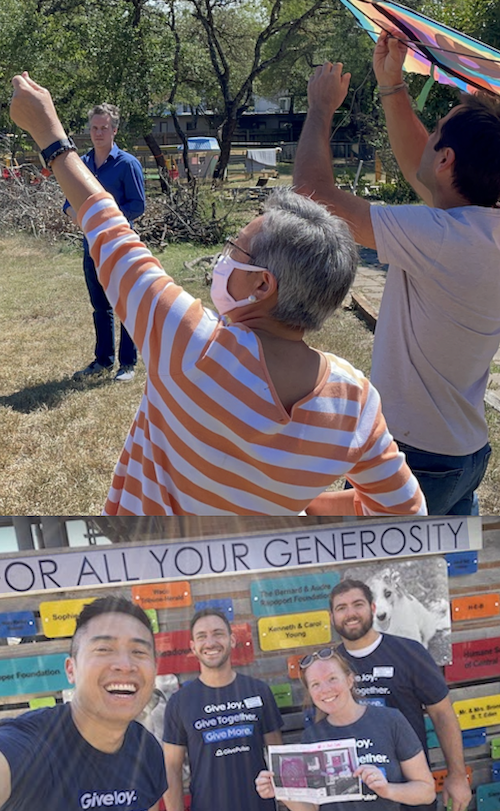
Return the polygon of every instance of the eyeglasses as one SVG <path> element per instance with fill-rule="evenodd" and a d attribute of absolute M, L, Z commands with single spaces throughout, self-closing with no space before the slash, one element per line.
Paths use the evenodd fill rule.
<path fill-rule="evenodd" d="M 234 248 L 249 257 L 250 260 L 252 260 L 251 263 L 253 263 L 253 258 L 251 254 L 247 251 L 243 249 L 234 242 L 233 239 L 226 239 L 224 246 L 222 250 L 222 256 L 230 256 L 232 249 Z"/>
<path fill-rule="evenodd" d="M 316 658 L 322 661 L 327 660 L 331 658 L 335 655 L 335 648 L 330 647 L 321 649 L 310 654 L 305 655 L 299 662 L 299 668 L 303 670 L 307 669 L 314 661 Z"/>

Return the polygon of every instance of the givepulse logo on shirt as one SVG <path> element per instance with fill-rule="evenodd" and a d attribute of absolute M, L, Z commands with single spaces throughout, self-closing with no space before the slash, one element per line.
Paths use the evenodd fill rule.
<path fill-rule="evenodd" d="M 95 791 L 82 793 L 79 799 L 80 805 L 83 810 L 103 807 L 109 807 L 128 806 L 137 801 L 137 792 L 128 790 L 116 790 L 101 792 Z"/>

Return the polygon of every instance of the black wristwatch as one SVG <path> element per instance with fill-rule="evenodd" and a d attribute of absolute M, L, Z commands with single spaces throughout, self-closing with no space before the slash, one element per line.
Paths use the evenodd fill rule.
<path fill-rule="evenodd" d="M 53 143 L 39 153 L 39 157 L 43 168 L 50 170 L 51 165 L 55 158 L 64 152 L 69 151 L 77 151 L 77 147 L 72 138 L 68 138 L 59 140 Z"/>

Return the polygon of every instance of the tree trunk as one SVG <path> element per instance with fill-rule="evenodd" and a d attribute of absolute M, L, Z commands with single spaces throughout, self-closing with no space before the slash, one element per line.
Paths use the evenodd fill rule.
<path fill-rule="evenodd" d="M 188 141 L 186 136 L 179 123 L 178 118 L 175 112 L 172 112 L 172 118 L 176 132 L 183 145 L 183 149 L 182 153 L 186 176 L 188 183 L 192 182 L 192 176 L 189 164 L 189 152 Z"/>
<path fill-rule="evenodd" d="M 166 167 L 165 158 L 161 151 L 159 144 L 151 133 L 142 135 L 154 158 L 158 168 L 161 190 L 165 193 L 169 192 L 171 184 L 167 166 Z"/>
<path fill-rule="evenodd" d="M 214 171 L 213 180 L 219 183 L 224 179 L 224 174 L 229 162 L 230 152 L 232 142 L 232 138 L 237 125 L 237 118 L 227 118 L 222 127 L 221 146 L 221 150 L 219 158 Z"/>

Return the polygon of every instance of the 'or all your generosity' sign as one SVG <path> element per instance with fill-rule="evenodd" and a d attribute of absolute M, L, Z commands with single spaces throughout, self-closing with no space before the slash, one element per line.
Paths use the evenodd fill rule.
<path fill-rule="evenodd" d="M 366 524 L 307 527 L 300 531 L 243 538 L 126 545 L 106 548 L 100 547 L 76 551 L 47 552 L 0 558 L 0 593 L 24 592 L 147 580 L 168 579 L 299 567 L 391 558 L 441 554 L 482 547 L 481 518 L 430 518 L 382 524 Z"/>

